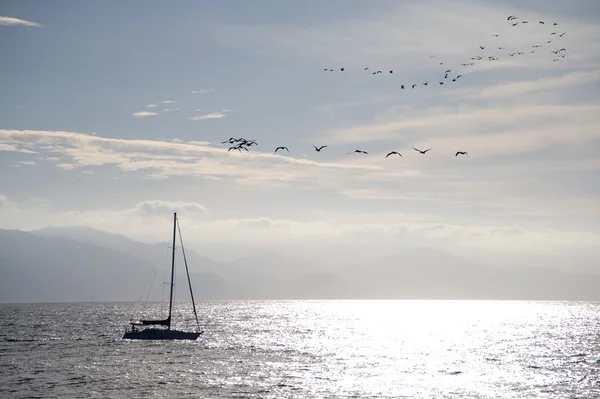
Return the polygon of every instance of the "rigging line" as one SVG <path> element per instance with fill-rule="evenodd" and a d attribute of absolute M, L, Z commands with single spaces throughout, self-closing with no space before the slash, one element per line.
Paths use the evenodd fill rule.
<path fill-rule="evenodd" d="M 145 303 L 147 303 L 152 290 L 153 284 L 157 274 L 157 268 L 158 260 L 161 255 L 166 248 L 167 244 L 166 242 L 161 242 L 154 261 L 153 262 L 153 266 L 152 270 L 153 274 L 152 276 L 152 280 L 148 288 L 148 291 L 146 296 Z"/>
<path fill-rule="evenodd" d="M 199 330 L 199 324 L 198 317 L 195 305 L 194 297 L 193 295 L 191 281 L 189 275 L 189 271 L 186 258 L 182 237 L 180 230 L 180 225 L 178 219 L 177 220 L 177 226 L 181 245 L 184 262 L 186 268 L 186 272 L 188 280 L 193 307 L 193 311 L 195 316 L 196 321 L 198 330 Z"/>
<path fill-rule="evenodd" d="M 142 297 L 144 296 L 144 292 L 148 289 L 144 303 L 147 303 L 149 298 L 156 275 L 157 267 L 157 261 L 161 253 L 164 249 L 165 242 L 159 244 L 160 245 L 157 251 L 155 259 L 152 263 L 152 267 L 146 278 L 142 289 L 138 298 L 137 303 L 141 302 Z M 130 318 L 133 319 L 133 313 Z M 150 279 L 150 284 L 147 283 Z"/>

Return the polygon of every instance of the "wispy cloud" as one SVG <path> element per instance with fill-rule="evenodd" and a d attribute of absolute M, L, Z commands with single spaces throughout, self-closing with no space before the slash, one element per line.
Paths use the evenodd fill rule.
<path fill-rule="evenodd" d="M 162 104 L 174 104 L 179 102 L 175 100 L 174 100 L 163 100 L 159 102 Z"/>
<path fill-rule="evenodd" d="M 0 142 L 0 151 L 15 152 L 19 152 L 24 153 L 33 154 L 36 152 L 26 149 L 17 147 L 11 143 L 4 143 Z"/>
<path fill-rule="evenodd" d="M 435 107 L 423 110 L 411 108 L 387 112 L 383 121 L 344 128 L 338 128 L 327 132 L 329 139 L 344 143 L 365 143 L 384 140 L 405 142 L 409 147 L 416 146 L 426 146 L 449 151 L 453 148 L 469 148 L 483 155 L 508 155 L 517 152 L 528 152 L 545 148 L 555 144 L 580 143 L 597 139 L 595 127 L 600 121 L 600 105 L 591 104 L 575 105 L 537 105 L 513 103 L 514 104 L 498 104 L 493 108 L 477 105 Z M 564 134 L 565 130 L 570 130 L 570 135 Z"/>
<path fill-rule="evenodd" d="M 158 115 L 158 113 L 145 111 L 141 111 L 133 113 L 133 116 L 136 118 L 143 118 Z"/>
<path fill-rule="evenodd" d="M 317 219 L 310 218 L 305 220 L 259 216 L 240 218 L 213 218 L 203 204 L 185 201 L 145 200 L 120 209 L 109 207 L 86 211 L 56 212 L 48 202 L 39 200 L 17 202 L 0 193 L 0 216 L 3 221 L 3 228 L 17 227 L 30 230 L 51 226 L 65 226 L 84 225 L 149 241 L 162 241 L 166 238 L 160 235 L 174 210 L 185 215 L 186 224 L 185 229 L 188 242 L 202 242 L 206 245 L 215 242 L 254 244 L 265 242 L 298 244 L 299 242 L 316 244 L 345 243 L 349 245 L 396 245 L 400 242 L 411 245 L 426 244 L 449 248 L 461 247 L 465 248 L 474 247 L 489 249 L 531 249 L 548 251 L 579 250 L 597 251 L 600 246 L 600 235 L 590 232 L 566 229 L 561 230 L 526 226 L 519 224 L 485 224 L 407 221 L 395 220 L 391 222 L 383 220 L 387 215 L 383 213 L 379 214 L 381 221 L 347 220 L 338 221 L 324 213 Z"/>
<path fill-rule="evenodd" d="M 554 91 L 560 89 L 575 88 L 575 87 L 592 83 L 600 82 L 600 69 L 594 69 L 585 71 L 568 71 L 561 75 L 556 76 L 539 78 L 530 80 L 522 80 L 510 82 L 489 86 L 485 86 L 479 89 L 468 89 L 459 91 L 454 93 L 457 98 L 482 99 L 507 99 L 514 98 L 525 95 L 549 91 Z"/>
<path fill-rule="evenodd" d="M 44 26 L 38 23 L 20 19 L 11 17 L 1 16 L 0 17 L 0 26 L 19 26 L 17 25 L 32 27 L 42 27 Z"/>
<path fill-rule="evenodd" d="M 207 88 L 205 89 L 195 90 L 190 93 L 195 94 L 205 94 L 213 92 L 215 92 L 215 89 L 213 88 Z"/>
<path fill-rule="evenodd" d="M 281 156 L 270 153 L 251 152 L 243 154 L 228 152 L 226 147 L 218 148 L 207 146 L 207 142 L 195 141 L 187 143 L 172 141 L 113 139 L 79 133 L 59 131 L 8 130 L 0 129 L 0 145 L 5 142 L 24 150 L 39 151 L 60 163 L 60 167 L 67 168 L 87 166 L 116 165 L 124 172 L 142 172 L 144 176 L 154 178 L 164 178 L 172 176 L 219 176 L 228 178 L 244 185 L 275 185 L 299 183 L 310 186 L 327 186 L 332 182 L 339 181 L 343 171 L 352 170 L 356 173 L 367 173 L 380 168 L 372 165 L 359 165 L 337 162 L 320 162 Z"/>
<path fill-rule="evenodd" d="M 71 170 L 76 168 L 78 166 L 74 164 L 61 163 L 57 163 L 56 166 L 62 169 Z"/>
<path fill-rule="evenodd" d="M 209 113 L 192 117 L 189 117 L 186 119 L 196 121 L 211 119 L 218 119 L 222 118 L 226 116 L 226 114 L 222 112 L 212 112 L 210 113 Z"/>
<path fill-rule="evenodd" d="M 159 106 L 161 104 L 159 103 L 152 103 L 154 104 L 149 104 L 145 106 L 148 108 L 155 108 Z"/>
<path fill-rule="evenodd" d="M 180 110 L 179 108 L 167 108 L 169 109 L 164 109 L 163 112 L 172 112 Z"/>
<path fill-rule="evenodd" d="M 147 200 L 136 204 L 135 208 L 145 211 L 149 213 L 169 213 L 175 210 L 182 210 L 188 212 L 208 212 L 208 209 L 204 206 L 200 204 L 196 203 L 180 201 L 172 202 L 160 200 Z"/>

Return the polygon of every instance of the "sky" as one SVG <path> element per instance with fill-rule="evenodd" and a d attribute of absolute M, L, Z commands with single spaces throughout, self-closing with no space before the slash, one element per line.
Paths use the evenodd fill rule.
<path fill-rule="evenodd" d="M 168 240 L 173 210 L 178 212 L 185 241 L 200 252 L 225 259 L 253 252 L 278 251 L 306 259 L 326 256 L 329 262 L 374 258 L 416 246 L 429 246 L 493 261 L 586 259 L 595 264 L 600 258 L 600 8 L 595 0 L 493 1 L 372 0 L 212 2 L 108 1 L 103 2 L 7 0 L 0 3 L 0 171 L 0 228 L 30 230 L 51 226 L 87 226 L 148 242 Z M 230 151 L 223 142 L 231 137 L 257 140 L 249 152 Z M 433 149 L 423 155 L 413 149 Z M 328 146 L 317 153 L 312 146 Z M 277 146 L 290 149 L 273 153 Z"/>

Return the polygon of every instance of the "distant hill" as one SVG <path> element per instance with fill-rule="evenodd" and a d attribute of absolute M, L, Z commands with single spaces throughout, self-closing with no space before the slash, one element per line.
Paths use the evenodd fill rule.
<path fill-rule="evenodd" d="M 475 263 L 444 251 L 428 248 L 415 248 L 354 269 L 347 271 L 349 277 L 356 281 L 361 281 L 361 286 L 357 288 L 355 296 L 373 298 L 441 299 L 504 299 L 527 300 L 599 300 L 600 294 L 596 288 L 600 283 L 600 276 L 596 275 L 570 273 L 548 268 L 532 267 L 492 267 Z"/>
<path fill-rule="evenodd" d="M 0 230 L 0 302 L 43 302 L 66 301 L 134 301 L 139 299 L 143 290 L 144 282 L 149 278 L 153 265 L 126 253 L 89 243 L 61 238 L 49 238 L 18 231 Z M 190 273 L 196 299 L 233 299 L 246 297 L 250 295 L 240 286 L 211 273 L 197 273 Z M 176 283 L 182 294 L 177 299 L 189 298 L 185 275 L 180 268 Z M 162 291 L 157 289 L 149 299 L 157 300 L 161 298 Z M 158 284 L 162 283 L 162 275 L 155 277 Z"/>
<path fill-rule="evenodd" d="M 265 253 L 225 262 L 218 262 L 186 248 L 186 252 L 196 299 L 325 299 L 374 298 L 490 299 L 563 300 L 600 300 L 600 275 L 570 273 L 542 267 L 491 267 L 475 263 L 443 251 L 430 248 L 416 248 L 370 263 L 337 264 L 329 258 L 330 265 L 327 269 L 308 263 L 295 261 L 277 253 Z M 166 243 L 146 244 L 118 235 L 78 227 L 74 228 L 51 228 L 30 232 L 0 229 L 0 302 L 97 301 L 134 301 L 140 299 L 151 270 L 159 267 L 149 299 L 158 300 L 164 295 L 162 281 L 168 281 L 170 250 Z M 182 259 L 177 255 L 177 299 L 189 299 Z"/>
<path fill-rule="evenodd" d="M 119 234 L 109 233 L 87 227 L 50 227 L 30 232 L 33 234 L 40 236 L 52 238 L 62 238 L 89 243 L 128 254 L 151 264 L 155 264 L 158 258 L 163 258 L 167 251 L 171 251 L 170 247 L 170 242 L 155 243 L 151 244 L 140 242 Z M 186 256 L 191 270 L 212 273 L 221 268 L 221 266 L 212 260 L 186 247 Z M 178 263 L 183 262 L 182 256 L 179 250 L 176 259 Z M 170 240 L 170 237 L 164 237 Z"/>

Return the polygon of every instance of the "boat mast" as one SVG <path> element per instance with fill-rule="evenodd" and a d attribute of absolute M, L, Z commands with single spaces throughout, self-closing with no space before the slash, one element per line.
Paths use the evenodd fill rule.
<path fill-rule="evenodd" d="M 173 299 L 174 281 L 175 258 L 176 233 L 177 225 L 177 216 L 175 211 L 174 216 L 173 238 L 172 245 L 172 262 L 171 279 L 170 296 L 169 313 L 168 320 L 169 320 L 168 324 L 168 328 L 170 331 Z"/>

